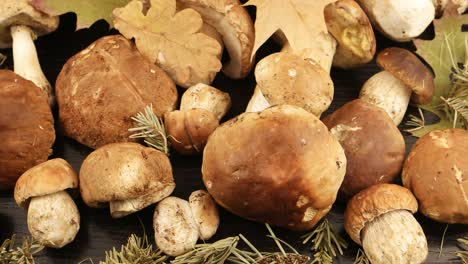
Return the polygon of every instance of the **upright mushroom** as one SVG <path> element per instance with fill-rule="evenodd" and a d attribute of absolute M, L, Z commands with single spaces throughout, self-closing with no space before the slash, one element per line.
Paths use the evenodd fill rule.
<path fill-rule="evenodd" d="M 80 227 L 80 216 L 76 205 L 66 190 L 78 187 L 78 177 L 70 165 L 65 160 L 57 158 L 42 163 L 26 171 L 18 180 L 15 187 L 14 196 L 16 203 L 20 206 L 28 210 L 27 221 L 29 230 L 33 238 L 48 247 L 61 248 L 73 241 Z"/>
<path fill-rule="evenodd" d="M 219 126 L 209 138 L 203 154 L 202 173 L 205 186 L 217 203 L 237 215 L 252 220 L 284 227 L 294 230 L 306 230 L 312 228 L 330 209 L 336 198 L 337 192 L 345 174 L 346 160 L 342 147 L 318 118 L 299 107 L 287 105 L 282 105 L 269 108 L 261 112 L 245 113 Z"/>
<path fill-rule="evenodd" d="M 51 17 L 37 10 L 29 4 L 28 0 L 3 0 L 0 9 L 0 48 L 6 48 L 13 47 L 14 72 L 26 79 L 31 81 L 37 85 L 47 96 L 50 107 L 54 105 L 54 100 L 53 89 L 45 76 L 41 68 L 34 43 L 34 39 L 38 36 L 52 32 L 58 27 L 59 21 L 58 17 Z"/>
<path fill-rule="evenodd" d="M 383 70 L 370 78 L 363 86 L 359 96 L 362 100 L 380 107 L 385 110 L 392 119 L 396 125 L 400 124 L 405 114 L 411 98 L 412 101 L 417 104 L 426 104 L 431 102 L 434 91 L 434 78 L 429 68 L 423 64 L 419 58 L 411 52 L 405 49 L 395 47 L 391 47 L 380 52 L 377 58 L 377 63 Z"/>
<path fill-rule="evenodd" d="M 11 71 L 4 70 L 0 70 L 0 136 L 2 143 L 0 150 L 0 189 L 8 189 L 13 188 L 18 177 L 27 170 L 32 167 L 47 160 L 48 156 L 52 153 L 52 148 L 55 138 L 54 120 L 48 104 L 46 95 L 32 82 L 25 79 Z"/>
<path fill-rule="evenodd" d="M 353 240 L 360 245 L 362 245 L 367 256 L 372 264 L 405 263 L 423 263 L 427 257 L 428 251 L 427 242 L 424 232 L 419 224 L 412 214 L 416 212 L 418 207 L 417 201 L 411 192 L 407 189 L 397 185 L 391 184 L 378 184 L 362 191 L 352 198 L 348 204 L 345 213 L 345 219 L 344 226 L 346 231 Z"/>

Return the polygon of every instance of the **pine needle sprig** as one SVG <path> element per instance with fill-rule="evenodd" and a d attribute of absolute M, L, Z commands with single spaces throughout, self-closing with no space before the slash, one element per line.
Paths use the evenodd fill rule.
<path fill-rule="evenodd" d="M 202 263 L 211 264 L 224 263 L 232 254 L 236 248 L 240 237 L 229 237 L 215 242 L 211 244 L 197 244 L 194 249 L 182 255 L 177 257 L 169 263 L 173 264 L 204 264 Z"/>
<path fill-rule="evenodd" d="M 371 263 L 364 251 L 360 248 L 359 248 L 355 259 L 353 263 L 354 264 L 371 264 Z"/>
<path fill-rule="evenodd" d="M 131 139 L 138 138 L 143 138 L 145 143 L 154 148 L 166 154 L 170 153 L 169 152 L 168 147 L 168 143 L 166 131 L 162 120 L 154 113 L 152 105 L 150 104 L 144 108 L 144 112 L 140 112 L 135 116 L 131 118 L 135 123 L 135 127 L 128 130 L 135 133 L 130 136 Z"/>
<path fill-rule="evenodd" d="M 38 242 L 32 239 L 28 238 L 24 238 L 20 247 L 16 245 L 16 236 L 14 235 L 9 239 L 5 240 L 0 247 L 0 264 L 32 264 L 36 263 L 34 258 L 38 253 L 45 248 Z"/>
<path fill-rule="evenodd" d="M 456 256 L 461 259 L 462 264 L 468 264 L 468 235 L 465 236 L 465 237 L 457 239 L 457 241 L 461 250 L 457 251 L 456 252 Z"/>

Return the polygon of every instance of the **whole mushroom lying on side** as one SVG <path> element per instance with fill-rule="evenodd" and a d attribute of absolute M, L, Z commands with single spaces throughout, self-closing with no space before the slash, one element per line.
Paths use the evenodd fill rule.
<path fill-rule="evenodd" d="M 344 225 L 345 229 L 351 238 L 358 244 L 363 246 L 365 253 L 372 264 L 407 263 L 424 263 L 428 253 L 427 240 L 421 227 L 413 215 L 418 209 L 418 203 L 412 193 L 407 189 L 397 185 L 391 184 L 379 184 L 368 188 L 360 192 L 349 201 L 345 213 L 345 220 Z"/>
<path fill-rule="evenodd" d="M 51 17 L 37 10 L 29 4 L 28 0 L 2 0 L 0 8 L 0 49 L 5 48 L 13 47 L 14 72 L 26 79 L 31 81 L 37 85 L 48 97 L 48 102 L 50 106 L 54 106 L 54 96 L 53 89 L 44 74 L 41 68 L 34 43 L 34 39 L 39 36 L 55 31 L 59 23 L 59 17 Z"/>
<path fill-rule="evenodd" d="M 18 180 L 15 188 L 14 197 L 17 204 L 28 211 L 27 218 L 28 228 L 33 238 L 45 246 L 55 248 L 61 248 L 73 241 L 80 227 L 80 216 L 76 205 L 71 197 L 66 191 L 67 189 L 78 188 L 78 177 L 71 167 L 65 160 L 57 158 L 42 163 L 26 171 Z"/>
<path fill-rule="evenodd" d="M 295 230 L 307 230 L 313 227 L 332 207 L 345 173 L 346 161 L 344 151 L 338 142 L 330 133 L 325 125 L 314 115 L 296 106 L 282 105 L 271 107 L 261 112 L 245 113 L 219 126 L 209 138 L 203 156 L 202 172 L 204 184 L 217 203 L 233 213 L 250 220 L 276 225 Z"/>
<path fill-rule="evenodd" d="M 4 70 L 0 70 L 0 136 L 2 143 L 0 150 L 0 189 L 10 189 L 14 187 L 16 181 L 20 175 L 30 168 L 42 162 L 46 161 L 49 155 L 52 154 L 52 146 L 55 140 L 54 120 L 49 106 L 47 102 L 47 96 L 32 82 L 25 79 L 11 71 Z"/>
<path fill-rule="evenodd" d="M 418 140 L 413 147 L 404 165 L 402 175 L 403 184 L 413 192 L 419 202 L 419 209 L 421 213 L 436 221 L 453 224 L 455 223 L 468 224 L 468 157 L 467 153 L 468 147 L 468 131 L 460 129 L 448 129 L 446 130 L 439 130 L 431 132 Z"/>

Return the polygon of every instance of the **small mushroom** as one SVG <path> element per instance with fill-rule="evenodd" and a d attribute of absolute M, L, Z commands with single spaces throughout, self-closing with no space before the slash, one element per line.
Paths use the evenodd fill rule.
<path fill-rule="evenodd" d="M 426 104 L 431 102 L 434 91 L 434 78 L 429 68 L 423 64 L 419 58 L 410 51 L 401 48 L 391 47 L 380 52 L 377 58 L 377 63 L 383 71 L 372 76 L 363 86 L 359 96 L 362 100 L 380 107 L 386 111 L 392 119 L 396 125 L 400 124 L 407 110 L 410 100 L 417 104 Z"/>
<path fill-rule="evenodd" d="M 200 239 L 207 240 L 211 238 L 216 232 L 218 228 L 220 220 L 218 209 L 216 204 L 210 194 L 203 190 L 197 190 L 199 191 L 192 192 L 189 198 L 189 202 L 191 210 L 196 221 L 198 225 Z"/>
<path fill-rule="evenodd" d="M 435 9 L 433 3 L 429 0 L 357 0 L 357 1 L 367 14 L 370 20 L 377 30 L 390 39 L 399 42 L 409 41 L 423 33 L 426 28 L 430 25 L 435 17 Z"/>
<path fill-rule="evenodd" d="M 403 136 L 396 126 L 386 113 L 380 108 L 359 99 L 355 99 L 341 107 L 333 113 L 322 120 L 341 144 L 345 151 L 347 162 L 346 174 L 340 189 L 340 195 L 343 200 L 348 199 L 358 192 L 378 183 L 390 183 L 398 177 L 404 161 L 405 153 L 405 144 Z"/>
<path fill-rule="evenodd" d="M 195 246 L 199 236 L 199 230 L 196 222 L 190 207 L 189 202 L 176 197 L 167 197 L 158 203 L 154 212 L 153 221 L 156 245 L 166 254 L 170 256 L 179 256 L 193 249 Z"/>
<path fill-rule="evenodd" d="M 47 160 L 48 156 L 52 153 L 52 146 L 55 140 L 55 136 L 54 121 L 51 110 L 47 102 L 47 96 L 32 82 L 25 79 L 11 71 L 4 70 L 0 70 L 0 137 L 2 141 L 0 149 L 0 189 L 12 189 L 15 185 L 16 181 L 20 175 L 30 168 Z"/>
<path fill-rule="evenodd" d="M 219 126 L 219 122 L 230 108 L 231 102 L 229 94 L 223 92 L 211 86 L 204 84 L 198 84 L 186 90 L 182 97 L 181 101 L 180 110 L 169 112 L 165 114 L 165 126 L 169 136 L 169 140 L 172 146 L 178 153 L 186 155 L 196 154 L 202 152 L 208 138 L 215 129 Z"/>
<path fill-rule="evenodd" d="M 78 187 L 78 177 L 69 164 L 63 159 L 57 158 L 42 163 L 26 171 L 18 180 L 15 187 L 14 196 L 16 203 L 21 207 L 27 209 L 28 213 L 27 218 L 28 228 L 33 238 L 45 246 L 55 248 L 61 248 L 73 241 L 80 227 L 80 216 L 76 205 L 66 190 Z"/>
<path fill-rule="evenodd" d="M 453 224 L 457 223 L 464 224 L 468 224 L 468 157 L 467 153 L 468 147 L 468 131 L 460 129 L 445 129 L 431 132 L 419 139 L 413 147 L 404 165 L 402 175 L 403 184 L 413 192 L 419 202 L 419 209 L 421 213 L 434 220 L 441 222 Z"/>
<path fill-rule="evenodd" d="M 416 199 L 409 190 L 400 186 L 392 184 L 378 184 L 362 191 L 352 198 L 346 207 L 344 226 L 346 231 L 353 240 L 360 245 L 362 245 L 367 256 L 372 264 L 405 263 L 423 263 L 427 257 L 428 252 L 427 241 L 423 230 L 413 215 L 417 210 L 418 206 Z"/>
<path fill-rule="evenodd" d="M 331 209 L 345 173 L 346 163 L 344 152 L 338 141 L 331 134 L 323 123 L 314 115 L 297 106 L 279 105 L 254 113 L 245 113 L 220 125 L 209 138 L 203 154 L 202 173 L 205 186 L 217 203 L 231 212 L 244 218 L 296 230 L 309 230 Z"/>
<path fill-rule="evenodd" d="M 254 26 L 251 18 L 247 11 L 238 0 L 177 0 L 178 9 L 191 8 L 197 11 L 202 17 L 204 22 L 215 28 L 223 37 L 224 44 L 230 55 L 230 60 L 223 68 L 223 72 L 232 79 L 240 79 L 246 76 L 251 70 L 253 63 L 251 59 L 255 36 L 254 31 Z"/>
<path fill-rule="evenodd" d="M 13 50 L 14 68 L 15 73 L 36 84 L 48 96 L 48 102 L 51 107 L 54 105 L 54 100 L 53 89 L 45 76 L 41 68 L 34 43 L 35 36 L 40 36 L 55 31 L 59 23 L 58 17 L 51 17 L 37 10 L 29 4 L 28 0 L 3 0 L 0 9 L 0 48 L 8 48 L 12 46 Z"/>
<path fill-rule="evenodd" d="M 333 82 L 327 72 L 318 65 L 291 53 L 280 52 L 267 56 L 258 63 L 255 70 L 255 75 L 257 83 L 254 94 L 250 100 L 245 112 L 252 112 L 261 111 L 272 105 L 285 104 L 299 106 L 313 114 L 319 116 L 329 107 L 333 98 L 334 89 Z"/>
<path fill-rule="evenodd" d="M 140 210 L 163 199 L 171 194 L 175 188 L 171 165 L 167 156 L 163 153 L 153 148 L 145 147 L 136 143 L 114 143 L 102 147 L 89 154 L 83 162 L 80 171 L 80 190 L 83 201 L 90 207 L 104 207 L 110 205 L 110 212 L 112 217 L 117 218 L 122 217 Z"/>
<path fill-rule="evenodd" d="M 433 3 L 435 7 L 436 12 L 436 16 L 438 17 L 442 16 L 450 1 L 451 3 L 455 5 L 455 9 L 456 7 L 459 14 L 463 14 L 467 10 L 468 6 L 468 0 L 433 0 Z"/>

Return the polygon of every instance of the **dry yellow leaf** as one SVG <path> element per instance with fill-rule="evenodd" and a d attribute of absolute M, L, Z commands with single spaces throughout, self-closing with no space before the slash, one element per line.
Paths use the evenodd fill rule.
<path fill-rule="evenodd" d="M 222 66 L 219 58 L 223 49 L 216 40 L 200 32 L 203 24 L 201 16 L 194 9 L 185 9 L 176 13 L 176 0 L 150 0 L 150 7 L 145 15 L 143 11 L 143 4 L 137 0 L 133 0 L 126 7 L 114 9 L 114 25 L 127 39 L 135 38 L 136 45 L 140 52 L 151 61 L 157 64 L 168 73 L 177 84 L 186 88 L 198 83 L 210 84 Z"/>
<path fill-rule="evenodd" d="M 255 24 L 255 29 L 256 33 L 253 54 L 258 50 L 260 46 L 268 40 L 276 31 L 281 30 L 285 35 L 293 50 L 302 50 L 311 47 L 311 42 L 316 41 L 316 37 L 323 32 L 327 32 L 327 29 L 324 17 L 324 10 L 325 6 L 337 0 L 250 0 L 244 5 L 253 5 L 257 7 L 257 14 Z"/>

